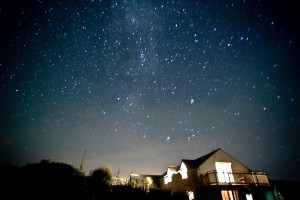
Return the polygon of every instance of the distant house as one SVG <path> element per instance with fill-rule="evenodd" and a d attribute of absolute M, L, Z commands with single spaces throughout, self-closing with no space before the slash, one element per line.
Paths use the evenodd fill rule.
<path fill-rule="evenodd" d="M 185 192 L 189 195 L 190 199 L 199 199 L 204 200 L 208 199 L 221 200 L 279 200 L 278 195 L 270 185 L 268 177 L 265 172 L 254 172 L 247 167 L 219 148 L 205 155 L 194 160 L 182 159 L 179 166 L 169 166 L 166 172 L 160 176 L 160 181 L 157 185 L 158 187 L 176 192 Z"/>

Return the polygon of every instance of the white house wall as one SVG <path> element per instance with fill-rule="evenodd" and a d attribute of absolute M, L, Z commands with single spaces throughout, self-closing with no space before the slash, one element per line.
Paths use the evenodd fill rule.
<path fill-rule="evenodd" d="M 250 169 L 246 167 L 246 166 L 239 162 L 229 155 L 223 151 L 222 150 L 218 150 L 218 151 L 206 160 L 198 169 L 198 174 L 204 174 L 208 172 L 209 171 L 216 170 L 215 163 L 216 162 L 231 162 L 232 164 L 232 171 L 245 172 L 251 171 L 250 170 Z"/>

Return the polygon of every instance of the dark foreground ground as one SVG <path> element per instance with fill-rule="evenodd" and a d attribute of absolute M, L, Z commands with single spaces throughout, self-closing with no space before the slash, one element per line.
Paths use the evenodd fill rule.
<path fill-rule="evenodd" d="M 285 200 L 293 200 L 300 199 L 299 195 L 300 187 L 300 181 L 296 181 L 280 180 L 270 180 L 270 184 L 276 187 L 278 191 L 283 198 Z"/>
<path fill-rule="evenodd" d="M 108 187 L 109 183 L 106 181 L 112 179 L 105 172 L 100 170 L 100 174 L 94 177 L 94 174 L 86 175 L 76 168 L 67 164 L 61 163 L 51 162 L 44 160 L 39 163 L 29 164 L 22 166 L 4 165 L 0 166 L 0 199 L 29 199 L 33 200 L 38 199 L 48 200 L 59 199 L 82 200 L 98 200 L 102 199 L 117 200 L 121 199 L 142 200 L 188 200 L 187 195 L 183 193 L 174 194 L 169 191 L 155 189 L 149 192 L 145 192 L 144 190 L 127 185 L 128 186 L 120 186 Z M 299 199 L 300 181 L 270 180 L 271 186 L 276 189 L 281 196 L 280 200 L 290 200 Z"/>

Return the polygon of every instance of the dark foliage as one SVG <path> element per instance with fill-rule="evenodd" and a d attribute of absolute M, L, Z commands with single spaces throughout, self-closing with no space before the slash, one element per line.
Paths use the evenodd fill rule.
<path fill-rule="evenodd" d="M 61 163 L 51 162 L 47 160 L 43 160 L 39 163 L 33 164 L 28 164 L 25 166 L 20 167 L 12 166 L 2 166 L 0 171 L 1 175 L 1 196 L 10 197 L 7 199 L 73 199 L 84 200 L 86 195 L 86 179 L 83 173 L 69 165 Z"/>
<path fill-rule="evenodd" d="M 181 192 L 176 193 L 172 193 L 172 192 L 168 190 L 156 189 L 151 189 L 150 191 L 146 191 L 142 189 L 141 188 L 123 185 L 118 185 L 120 186 L 116 186 L 112 187 L 112 191 L 111 194 L 110 199 L 118 200 L 122 199 L 139 200 L 143 199 L 144 200 L 188 200 L 188 196 L 184 193 L 179 193 Z"/>
<path fill-rule="evenodd" d="M 52 162 L 48 160 L 43 160 L 39 163 L 28 164 L 23 166 L 4 165 L 0 166 L 0 179 L 1 183 L 0 192 L 0 199 L 18 200 L 22 199 L 41 200 L 65 199 L 78 200 L 100 200 L 104 199 L 117 200 L 123 199 L 140 200 L 140 199 L 147 200 L 187 200 L 188 198 L 185 193 L 171 193 L 171 191 L 154 189 L 147 191 L 137 187 L 133 187 L 129 185 L 125 185 L 111 186 L 112 176 L 108 168 L 100 168 L 93 171 L 89 176 L 85 176 L 80 170 L 70 165 L 62 163 Z"/>
<path fill-rule="evenodd" d="M 118 185 L 120 186 L 114 186 L 113 189 L 112 187 L 111 198 L 115 200 L 126 199 L 134 200 L 143 199 L 147 200 L 147 195 L 146 191 L 145 191 L 140 188 L 135 188 L 130 186 L 122 185 Z"/>
<path fill-rule="evenodd" d="M 102 199 L 103 196 L 108 196 L 111 190 L 112 175 L 109 169 L 107 168 L 99 168 L 91 172 L 89 186 L 91 187 L 91 191 L 93 196 L 93 199 Z"/>
<path fill-rule="evenodd" d="M 188 200 L 188 197 L 186 193 L 184 192 L 179 192 L 173 193 L 169 190 L 155 189 L 151 190 L 150 191 L 148 194 L 149 199 L 158 200 Z"/>

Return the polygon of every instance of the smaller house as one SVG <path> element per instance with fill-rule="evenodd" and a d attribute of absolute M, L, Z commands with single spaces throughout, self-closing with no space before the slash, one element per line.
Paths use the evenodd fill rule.
<path fill-rule="evenodd" d="M 208 199 L 221 200 L 253 200 L 257 199 L 262 200 L 279 200 L 278 196 L 274 188 L 270 186 L 269 180 L 266 172 L 261 172 L 253 171 L 243 164 L 221 149 L 219 148 L 203 156 L 193 160 L 187 159 L 182 159 L 179 165 L 175 166 L 169 166 L 166 172 L 160 176 L 159 186 L 163 189 L 170 190 L 174 192 L 186 192 L 189 196 L 190 199 L 199 199 L 204 200 Z"/>

